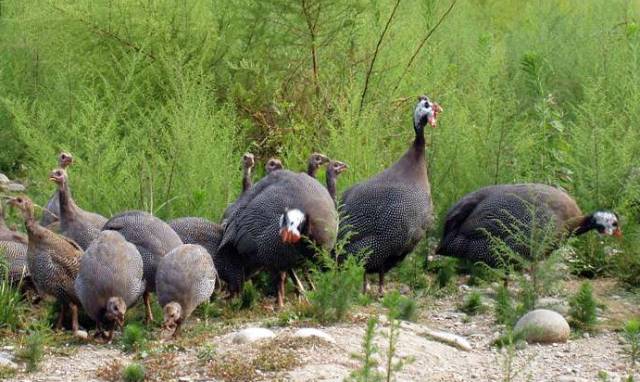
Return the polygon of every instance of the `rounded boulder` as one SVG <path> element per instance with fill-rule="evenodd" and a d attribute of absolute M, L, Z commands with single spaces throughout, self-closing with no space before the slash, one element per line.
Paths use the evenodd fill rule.
<path fill-rule="evenodd" d="M 543 309 L 537 309 L 529 312 L 519 319 L 514 328 L 514 333 L 519 334 L 523 334 L 524 339 L 530 343 L 558 343 L 567 341 L 570 334 L 570 329 L 569 325 L 562 315 L 554 311 Z"/>

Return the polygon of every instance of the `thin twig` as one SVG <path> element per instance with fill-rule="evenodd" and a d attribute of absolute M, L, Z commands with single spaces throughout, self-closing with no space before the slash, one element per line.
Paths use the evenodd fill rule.
<path fill-rule="evenodd" d="M 385 36 L 395 15 L 401 0 L 397 0 L 392 11 L 390 16 L 387 21 L 382 33 L 379 38 L 372 58 L 365 78 L 365 82 L 361 98 L 359 110 L 359 114 L 361 114 L 364 104 L 369 85 L 370 77 L 372 73 L 374 65 L 378 55 L 380 47 Z"/>
<path fill-rule="evenodd" d="M 429 30 L 410 59 L 405 68 L 403 72 L 398 80 L 396 85 L 393 90 L 395 92 L 399 87 L 401 82 L 404 78 L 414 61 L 417 56 L 427 41 L 438 28 L 451 11 L 457 2 L 457 0 L 453 0 L 449 7 L 445 12 L 440 18 L 434 27 Z"/>

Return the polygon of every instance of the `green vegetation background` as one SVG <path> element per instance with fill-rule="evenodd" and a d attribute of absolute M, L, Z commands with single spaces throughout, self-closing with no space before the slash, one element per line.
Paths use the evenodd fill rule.
<path fill-rule="evenodd" d="M 487 184 L 533 181 L 561 186 L 574 195 L 583 209 L 614 208 L 623 218 L 625 241 L 610 243 L 624 251 L 612 260 L 594 236 L 584 240 L 579 249 L 585 268 L 598 274 L 614 268 L 638 282 L 640 265 L 637 254 L 640 183 L 640 3 L 632 0 L 554 1 L 460 0 L 450 9 L 453 0 L 273 0 L 172 1 L 76 0 L 0 0 L 0 171 L 28 181 L 30 194 L 42 205 L 54 189 L 46 180 L 58 150 L 68 150 L 78 158 L 70 179 L 75 198 L 82 207 L 108 215 L 127 209 L 147 209 L 164 218 L 196 214 L 218 220 L 227 204 L 235 199 L 240 187 L 240 155 L 247 150 L 257 154 L 261 164 L 270 155 L 280 156 L 288 168 L 303 169 L 308 154 L 317 150 L 351 165 L 339 181 L 340 190 L 385 168 L 402 153 L 413 138 L 411 115 L 417 94 L 426 93 L 445 107 L 437 128 L 428 130 L 428 163 L 434 201 L 439 219 L 461 195 Z"/>

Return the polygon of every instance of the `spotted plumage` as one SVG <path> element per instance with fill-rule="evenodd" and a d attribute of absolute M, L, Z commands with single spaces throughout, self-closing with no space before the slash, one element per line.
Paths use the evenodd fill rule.
<path fill-rule="evenodd" d="M 344 250 L 351 254 L 367 254 L 364 264 L 366 273 L 378 273 L 380 277 L 380 290 L 382 291 L 384 274 L 401 261 L 410 253 L 433 225 L 433 210 L 430 187 L 426 169 L 424 127 L 428 123 L 435 127 L 435 117 L 442 108 L 425 97 L 421 97 L 414 113 L 415 140 L 408 150 L 395 164 L 376 176 L 345 191 L 342 198 L 341 223 L 340 238 L 350 238 Z"/>
<path fill-rule="evenodd" d="M 165 310 L 164 327 L 170 334 L 174 334 L 182 322 L 187 319 L 198 305 L 209 300 L 214 290 L 217 276 L 216 270 L 209 254 L 203 246 L 190 244 L 185 244 L 177 247 L 161 259 L 157 269 L 156 284 L 156 293 L 160 304 Z M 176 318 L 175 310 L 179 311 Z"/>
<path fill-rule="evenodd" d="M 305 257 L 313 255 L 313 251 L 302 239 L 294 244 L 284 243 L 281 234 L 281 217 L 288 210 L 299 210 L 305 215 L 305 225 L 299 228 L 301 234 L 307 237 L 319 246 L 330 249 L 334 246 L 336 238 L 337 222 L 337 214 L 333 201 L 325 188 L 313 178 L 303 173 L 296 173 L 286 170 L 279 170 L 271 173 L 257 183 L 237 201 L 237 210 L 229 217 L 216 257 L 224 258 L 229 264 L 229 269 L 218 269 L 220 277 L 228 283 L 231 292 L 238 292 L 246 276 L 250 275 L 254 270 L 263 268 L 278 272 L 287 271 L 300 263 Z"/>
<path fill-rule="evenodd" d="M 530 248 L 526 238 L 536 235 L 537 241 L 544 240 L 549 242 L 549 250 L 555 248 L 559 238 L 573 233 L 579 234 L 595 229 L 612 235 L 619 231 L 616 214 L 600 211 L 592 215 L 584 216 L 575 201 L 565 192 L 557 188 L 542 184 L 511 184 L 485 187 L 466 195 L 453 206 L 447 213 L 442 240 L 437 251 L 438 254 L 485 262 L 492 266 L 498 265 L 499 261 L 492 249 L 496 242 L 502 241 L 515 252 L 526 257 L 530 257 Z"/>
<path fill-rule="evenodd" d="M 147 322 L 153 320 L 150 304 L 150 293 L 154 290 L 156 269 L 161 258 L 178 246 L 182 245 L 182 241 L 169 225 L 158 218 L 146 212 L 140 211 L 129 211 L 117 215 L 113 217 L 104 225 L 103 230 L 111 230 L 119 232 L 126 240 L 135 245 L 142 257 L 144 272 L 144 278 L 146 282 L 146 290 L 144 296 L 147 318 Z"/>
<path fill-rule="evenodd" d="M 20 281 L 27 282 L 30 278 L 27 261 L 27 256 L 28 246 L 25 244 L 12 241 L 0 241 L 0 261 L 3 261 L 8 267 L 8 279 L 13 285 L 17 285 Z M 4 268 L 0 268 L 0 280 L 4 278 L 5 274 Z"/>
<path fill-rule="evenodd" d="M 218 263 L 214 257 L 222 237 L 223 230 L 222 226 L 203 218 L 193 217 L 185 217 L 172 220 L 168 222 L 169 226 L 178 234 L 184 244 L 195 244 L 203 246 L 211 256 L 216 268 L 224 266 Z"/>
<path fill-rule="evenodd" d="M 140 254 L 134 245 L 126 241 L 124 237 L 117 232 L 107 230 L 100 233 L 87 249 L 80 262 L 80 269 L 74 285 L 78 297 L 88 315 L 101 327 L 105 325 L 107 329 L 112 329 L 115 324 L 122 325 L 126 308 L 130 307 L 138 301 L 145 289 L 145 282 L 143 276 L 143 262 Z M 109 300 L 122 300 L 122 309 L 118 309 L 118 312 L 110 312 L 108 306 Z M 109 337 L 113 330 L 109 330 Z"/>

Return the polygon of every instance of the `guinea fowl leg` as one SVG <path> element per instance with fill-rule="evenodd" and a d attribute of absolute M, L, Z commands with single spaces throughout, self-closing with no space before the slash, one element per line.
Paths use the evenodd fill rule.
<path fill-rule="evenodd" d="M 74 333 L 78 332 L 79 328 L 78 317 L 78 307 L 77 305 L 73 303 L 69 303 L 69 305 L 71 312 L 71 317 L 72 323 L 71 321 L 72 332 Z"/>
<path fill-rule="evenodd" d="M 310 289 L 310 290 L 315 291 L 316 289 L 316 288 L 311 277 L 311 275 L 308 269 L 305 269 L 305 279 L 309 285 Z"/>
<path fill-rule="evenodd" d="M 63 328 L 64 319 L 66 307 L 66 304 L 64 303 L 60 303 L 60 311 L 54 328 L 57 330 L 62 330 Z"/>
<path fill-rule="evenodd" d="M 300 279 L 297 275 L 293 269 L 292 269 L 290 270 L 289 271 L 289 276 L 292 280 L 296 288 L 296 291 L 299 296 L 305 294 L 306 292 L 304 287 Z"/>
<path fill-rule="evenodd" d="M 383 296 L 385 292 L 384 285 L 384 272 L 379 272 L 379 288 L 378 292 L 380 296 Z"/>
<path fill-rule="evenodd" d="M 145 322 L 145 324 L 150 324 L 154 320 L 152 311 L 151 306 L 151 292 L 147 291 L 145 291 L 143 297 L 144 302 L 146 311 Z"/>
<path fill-rule="evenodd" d="M 370 286 L 368 281 L 366 272 L 364 272 L 363 277 L 363 294 L 367 294 L 369 292 Z"/>
<path fill-rule="evenodd" d="M 285 282 L 287 277 L 287 273 L 286 271 L 284 272 L 280 272 L 279 275 L 280 276 L 278 288 L 277 299 L 278 308 L 283 308 L 284 306 L 285 284 Z"/>

